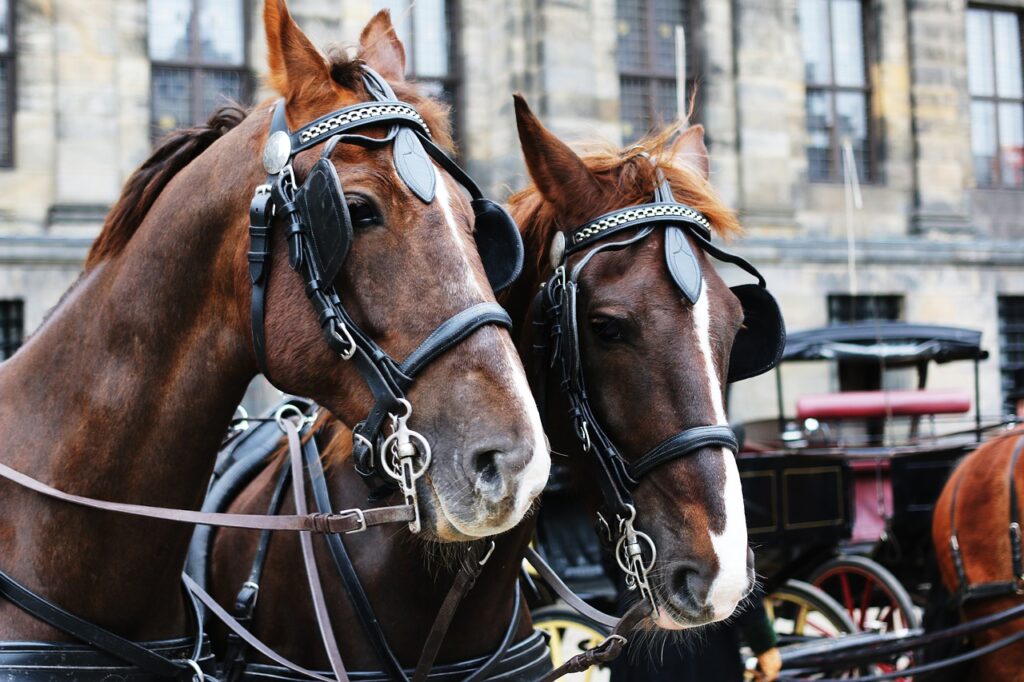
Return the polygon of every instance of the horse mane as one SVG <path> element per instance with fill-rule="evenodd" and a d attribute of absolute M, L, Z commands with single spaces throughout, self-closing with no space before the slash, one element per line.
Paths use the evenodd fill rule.
<path fill-rule="evenodd" d="M 627 206 L 648 203 L 660 182 L 658 170 L 668 179 L 676 199 L 691 206 L 705 215 L 718 235 L 727 240 L 743 232 L 736 214 L 721 201 L 708 180 L 694 170 L 676 165 L 675 139 L 679 126 L 669 126 L 648 135 L 632 146 L 622 149 L 604 141 L 584 144 L 580 157 L 600 186 L 599 192 L 589 187 L 572 187 L 573 202 L 578 205 L 592 207 L 594 216 Z M 510 211 L 522 230 L 527 254 L 535 253 L 535 262 L 526 266 L 535 268 L 534 272 L 543 273 L 547 265 L 552 234 L 573 226 L 563 225 L 556 208 L 545 199 L 537 187 L 532 183 L 509 198 Z"/>
<path fill-rule="evenodd" d="M 121 252 L 134 234 L 159 195 L 174 176 L 211 146 L 215 141 L 240 124 L 247 114 L 239 105 L 229 104 L 216 110 L 205 124 L 174 131 L 163 137 L 151 155 L 128 179 L 117 202 L 106 217 L 102 230 L 92 245 L 85 263 L 86 271 L 100 262 Z"/>

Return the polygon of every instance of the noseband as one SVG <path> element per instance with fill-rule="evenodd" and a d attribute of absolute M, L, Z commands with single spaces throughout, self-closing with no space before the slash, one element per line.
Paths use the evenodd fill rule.
<path fill-rule="evenodd" d="M 710 424 L 692 426 L 670 437 L 634 461 L 627 461 L 599 424 L 588 395 L 582 366 L 577 305 L 580 273 L 598 253 L 623 249 L 646 239 L 660 228 L 665 230 L 665 261 L 676 285 L 692 305 L 699 299 L 703 281 L 700 268 L 687 236 L 708 254 L 740 267 L 758 280 L 757 285 L 741 285 L 731 289 L 740 299 L 745 315 L 744 328 L 737 337 L 730 363 L 729 381 L 761 374 L 778 364 L 784 346 L 785 334 L 781 314 L 760 273 L 743 258 L 723 251 L 711 243 L 711 224 L 699 211 L 675 200 L 668 182 L 663 179 L 652 202 L 608 213 L 572 231 L 556 233 L 550 254 L 554 273 L 538 295 L 534 312 L 540 348 L 546 349 L 549 364 L 560 368 L 561 385 L 570 405 L 570 413 L 577 438 L 595 466 L 604 504 L 597 517 L 602 535 L 613 546 L 616 561 L 625 574 L 628 588 L 638 590 L 658 613 L 647 577 L 656 560 L 656 547 L 650 536 L 636 529 L 636 510 L 632 495 L 640 480 L 659 466 L 710 447 L 721 447 L 734 453 L 739 449 L 734 433 L 727 425 Z M 628 230 L 636 232 L 615 242 L 607 239 Z M 585 253 L 570 269 L 568 258 L 577 253 Z M 752 349 L 746 338 L 757 340 Z"/>
<path fill-rule="evenodd" d="M 491 286 L 497 291 L 511 283 L 521 271 L 524 251 L 517 227 L 501 206 L 485 198 L 473 180 L 432 141 L 427 124 L 412 106 L 398 100 L 389 84 L 369 67 L 364 67 L 364 84 L 373 101 L 351 105 L 324 116 L 291 133 L 287 126 L 284 101 L 276 103 L 262 163 L 269 175 L 266 183 L 257 188 L 250 207 L 250 263 L 252 337 L 261 372 L 269 379 L 264 323 L 270 268 L 271 229 L 277 224 L 286 232 L 289 264 L 302 278 L 327 344 L 340 357 L 355 364 L 376 401 L 367 417 L 353 429 L 353 453 L 358 471 L 368 480 L 399 487 L 409 504 L 417 508 L 416 517 L 409 525 L 414 533 L 420 529 L 415 482 L 429 467 L 431 452 L 427 439 L 407 426 L 413 409 L 406 396 L 417 374 L 431 362 L 487 324 L 512 329 L 509 315 L 494 302 L 481 302 L 452 316 L 432 332 L 404 361 L 395 360 L 359 328 L 341 301 L 337 279 L 353 241 L 353 229 L 341 183 L 329 158 L 339 142 L 376 150 L 392 144 L 395 170 L 407 187 L 425 204 L 434 201 L 437 178 L 432 160 L 463 185 L 471 195 L 475 217 L 475 237 Z M 292 163 L 297 153 L 325 143 L 322 154 L 300 187 Z M 373 126 L 385 126 L 389 132 L 381 139 L 351 132 Z M 388 416 L 392 422 L 389 436 L 383 433 Z"/>

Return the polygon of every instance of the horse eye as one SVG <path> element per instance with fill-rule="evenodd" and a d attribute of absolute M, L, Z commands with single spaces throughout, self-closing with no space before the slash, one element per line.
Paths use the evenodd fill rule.
<path fill-rule="evenodd" d="M 348 201 L 347 206 L 350 217 L 354 229 L 367 228 L 382 224 L 382 220 L 380 215 L 376 208 L 367 200 L 362 198 L 355 198 Z"/>
<path fill-rule="evenodd" d="M 592 317 L 590 321 L 592 329 L 599 340 L 610 343 L 619 343 L 626 340 L 626 330 L 623 322 L 614 318 L 605 316 Z"/>

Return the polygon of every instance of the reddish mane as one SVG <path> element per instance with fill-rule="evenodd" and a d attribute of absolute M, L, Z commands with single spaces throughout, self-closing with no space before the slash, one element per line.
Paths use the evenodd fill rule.
<path fill-rule="evenodd" d="M 651 134 L 624 151 L 610 144 L 588 144 L 580 157 L 602 188 L 598 193 L 591 187 L 567 187 L 561 188 L 577 205 L 591 207 L 593 216 L 624 207 L 649 202 L 659 182 L 657 168 L 669 179 L 675 198 L 704 213 L 719 236 L 730 238 L 741 233 L 742 229 L 734 212 L 719 199 L 708 181 L 695 172 L 673 164 L 674 154 L 673 139 L 679 128 L 673 126 Z M 558 230 L 569 229 L 574 226 L 561 224 L 557 209 L 543 197 L 535 185 L 531 184 L 509 198 L 509 209 L 523 231 L 526 254 L 534 254 L 534 272 L 543 272 L 547 266 L 551 237 Z M 651 157 L 657 161 L 657 167 L 651 163 Z"/>

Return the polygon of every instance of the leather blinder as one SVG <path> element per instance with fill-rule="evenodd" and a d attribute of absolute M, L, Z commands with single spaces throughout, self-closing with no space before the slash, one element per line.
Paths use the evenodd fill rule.
<path fill-rule="evenodd" d="M 767 289 L 757 284 L 747 284 L 731 287 L 731 291 L 739 299 L 744 311 L 744 322 L 733 343 L 730 360 L 728 382 L 735 382 L 765 373 L 775 367 L 780 361 L 785 347 L 786 333 L 781 311 L 775 299 Z"/>
<path fill-rule="evenodd" d="M 335 168 L 329 159 L 321 158 L 313 168 L 296 197 L 308 229 L 314 263 L 324 284 L 333 284 L 351 248 L 353 237 L 353 229 L 340 181 Z"/>
<path fill-rule="evenodd" d="M 474 236 L 479 254 L 492 289 L 497 292 L 506 288 L 517 279 L 522 270 L 524 262 L 524 248 L 521 236 L 517 226 L 505 209 L 496 203 L 486 198 L 476 198 L 472 202 L 475 218 Z"/>

